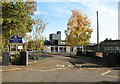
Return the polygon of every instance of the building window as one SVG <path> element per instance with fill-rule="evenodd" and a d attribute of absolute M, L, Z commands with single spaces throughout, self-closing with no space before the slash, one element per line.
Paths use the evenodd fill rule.
<path fill-rule="evenodd" d="M 66 47 L 60 47 L 59 50 L 61 52 L 66 52 Z"/>
<path fill-rule="evenodd" d="M 70 52 L 73 52 L 73 48 L 74 47 L 70 48 Z"/>
<path fill-rule="evenodd" d="M 62 52 L 62 47 L 61 48 L 60 46 L 59 51 Z"/>
<path fill-rule="evenodd" d="M 58 47 L 55 47 L 55 52 L 58 52 Z"/>
<path fill-rule="evenodd" d="M 106 46 L 105 48 L 104 46 L 104 50 L 107 50 Z"/>
<path fill-rule="evenodd" d="M 109 45 L 108 50 L 114 50 L 114 48 L 110 46 Z"/>
<path fill-rule="evenodd" d="M 51 47 L 51 52 L 54 52 L 54 47 Z"/>
<path fill-rule="evenodd" d="M 64 47 L 64 52 L 66 52 L 66 47 Z"/>

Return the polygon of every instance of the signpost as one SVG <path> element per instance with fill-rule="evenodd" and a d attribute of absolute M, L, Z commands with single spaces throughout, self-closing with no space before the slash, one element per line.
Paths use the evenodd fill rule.
<path fill-rule="evenodd" d="M 23 37 L 17 36 L 11 36 L 9 40 L 10 46 L 10 52 L 11 50 L 11 44 L 15 45 L 17 47 L 15 48 L 17 52 L 17 49 L 23 49 L 23 46 L 18 46 L 18 44 L 22 44 L 23 43 L 22 38 Z"/>
<path fill-rule="evenodd" d="M 103 53 L 101 52 L 96 52 L 96 56 L 101 57 L 103 57 Z"/>
<path fill-rule="evenodd" d="M 11 36 L 9 42 L 10 43 L 22 43 L 22 37 L 18 36 Z"/>
<path fill-rule="evenodd" d="M 24 42 L 22 41 L 22 37 L 19 36 L 11 36 L 9 40 L 9 44 L 10 44 L 10 53 L 13 50 L 13 52 L 15 54 L 16 58 L 18 56 L 17 54 L 19 54 L 17 51 L 18 51 L 18 48 L 21 51 L 23 49 L 22 43 Z M 27 65 L 27 61 L 26 61 L 26 58 L 28 60 L 28 56 L 26 57 L 26 54 L 24 55 L 24 52 L 22 53 L 22 52 L 20 52 L 20 57 L 19 57 L 20 63 L 18 62 L 18 64 Z M 10 56 L 12 56 L 11 54 Z M 22 56 L 23 54 L 24 56 Z M 12 49 L 12 48 L 14 48 Z M 21 54 L 22 53 L 22 55 Z M 11 46 L 12 46 L 12 47 Z M 15 52 L 14 51 L 15 51 Z M 26 53 L 26 52 L 25 53 Z M 16 60 L 16 59 L 15 60 Z"/>

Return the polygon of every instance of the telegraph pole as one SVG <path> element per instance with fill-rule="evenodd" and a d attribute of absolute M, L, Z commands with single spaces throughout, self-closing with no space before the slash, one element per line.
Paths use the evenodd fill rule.
<path fill-rule="evenodd" d="M 98 52 L 99 50 L 99 25 L 98 14 L 98 10 L 97 12 L 97 46 L 98 44 L 97 48 L 98 46 Z"/>

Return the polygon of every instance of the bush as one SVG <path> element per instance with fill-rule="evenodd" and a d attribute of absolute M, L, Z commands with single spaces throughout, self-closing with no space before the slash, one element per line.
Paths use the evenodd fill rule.
<path fill-rule="evenodd" d="M 83 56 L 83 52 L 81 51 L 77 51 L 76 54 L 76 56 Z"/>
<path fill-rule="evenodd" d="M 18 54 L 13 55 L 11 56 L 12 60 L 11 58 L 11 63 L 14 65 L 18 65 L 20 61 L 20 55 Z"/>

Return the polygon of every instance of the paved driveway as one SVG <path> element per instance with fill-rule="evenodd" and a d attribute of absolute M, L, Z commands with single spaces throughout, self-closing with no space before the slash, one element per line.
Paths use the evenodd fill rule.
<path fill-rule="evenodd" d="M 4 66 L 2 72 L 2 81 L 5 82 L 100 82 L 104 81 L 111 82 L 118 82 L 118 81 L 120 78 L 118 75 L 119 70 L 114 70 L 110 68 L 95 68 L 89 67 L 85 68 L 75 67 L 71 62 L 72 60 L 72 62 L 76 61 L 80 63 L 83 63 L 83 59 L 85 62 L 85 58 L 78 59 L 76 58 L 65 57 L 61 56 L 57 56 L 57 57 L 50 58 L 27 66 Z"/>

